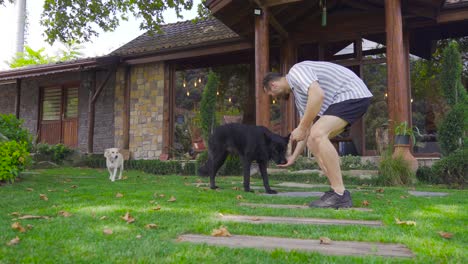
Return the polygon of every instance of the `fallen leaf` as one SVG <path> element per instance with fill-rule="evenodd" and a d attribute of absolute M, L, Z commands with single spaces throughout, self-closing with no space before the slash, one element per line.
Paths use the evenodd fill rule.
<path fill-rule="evenodd" d="M 240 195 L 237 195 L 236 198 L 237 200 L 241 200 L 244 198 Z"/>
<path fill-rule="evenodd" d="M 384 191 L 384 189 L 382 188 L 380 188 L 376 190 L 376 192 L 381 193 L 385 192 Z"/>
<path fill-rule="evenodd" d="M 129 224 L 134 222 L 135 220 L 136 219 L 132 217 L 129 213 L 128 211 L 125 215 L 126 216 L 120 217 L 127 222 Z"/>
<path fill-rule="evenodd" d="M 115 197 L 117 198 L 121 198 L 125 196 L 124 195 L 120 193 L 117 193 Z"/>
<path fill-rule="evenodd" d="M 400 219 L 396 218 L 395 219 L 396 223 L 400 225 L 416 226 L 416 222 L 414 221 L 400 221 Z"/>
<path fill-rule="evenodd" d="M 104 229 L 103 232 L 104 234 L 109 235 L 113 234 L 113 233 L 112 229 Z"/>
<path fill-rule="evenodd" d="M 328 245 L 332 243 L 331 242 L 332 240 L 330 238 L 326 237 L 322 237 L 318 238 L 320 239 L 320 244 L 324 244 Z"/>
<path fill-rule="evenodd" d="M 48 192 L 55 192 L 55 190 L 51 189 L 49 189 Z"/>
<path fill-rule="evenodd" d="M 25 227 L 29 230 L 31 230 L 33 227 L 33 225 L 29 224 Z"/>
<path fill-rule="evenodd" d="M 142 237 L 140 234 L 136 236 L 137 239 L 141 239 Z"/>
<path fill-rule="evenodd" d="M 26 188 L 26 190 L 30 192 L 34 191 L 34 189 L 32 188 Z"/>
<path fill-rule="evenodd" d="M 172 202 L 176 201 L 176 198 L 174 196 L 170 196 L 172 197 L 168 200 L 168 202 Z"/>
<path fill-rule="evenodd" d="M 65 179 L 65 182 L 71 182 L 72 180 L 68 178 L 69 179 Z"/>
<path fill-rule="evenodd" d="M 191 186 L 191 184 L 190 183 L 186 183 L 185 181 L 184 185 L 187 186 Z"/>
<path fill-rule="evenodd" d="M 11 213 L 10 214 L 10 215 L 14 216 L 18 216 L 22 215 L 18 212 L 13 212 Z"/>
<path fill-rule="evenodd" d="M 122 176 L 124 177 L 121 179 L 125 180 L 129 178 L 127 176 Z"/>
<path fill-rule="evenodd" d="M 237 187 L 232 187 L 233 190 L 239 190 L 241 188 Z"/>
<path fill-rule="evenodd" d="M 230 237 L 232 236 L 229 232 L 226 227 L 221 226 L 219 229 L 213 229 L 213 230 L 211 235 L 217 237 Z"/>
<path fill-rule="evenodd" d="M 366 207 L 369 206 L 370 203 L 366 200 L 365 199 L 362 203 L 362 205 Z"/>
<path fill-rule="evenodd" d="M 161 209 L 161 206 L 159 205 L 155 206 L 157 207 L 151 208 L 156 211 L 157 211 Z"/>
<path fill-rule="evenodd" d="M 11 240 L 9 240 L 11 241 L 6 244 L 9 246 L 14 245 L 19 243 L 20 241 L 19 237 L 17 235 L 16 238 L 15 238 Z"/>
<path fill-rule="evenodd" d="M 19 222 L 14 222 L 11 226 L 11 228 L 18 231 L 23 233 L 26 232 L 26 229 L 22 226 L 21 225 Z"/>
<path fill-rule="evenodd" d="M 160 194 L 159 197 L 164 198 L 166 196 L 164 194 Z"/>
<path fill-rule="evenodd" d="M 438 234 L 442 237 L 446 239 L 449 239 L 453 237 L 453 234 L 448 232 L 439 231 Z"/>
<path fill-rule="evenodd" d="M 250 220 L 252 221 L 260 221 L 261 219 L 262 218 L 255 217 Z"/>
<path fill-rule="evenodd" d="M 153 223 L 145 225 L 145 228 L 150 229 L 155 229 L 159 227 L 155 224 Z"/>
<path fill-rule="evenodd" d="M 71 188 L 75 189 L 75 188 L 79 187 L 76 185 L 72 185 Z"/>
<path fill-rule="evenodd" d="M 203 183 L 204 182 L 200 179 L 196 179 L 198 180 L 195 182 L 199 183 Z"/>
<path fill-rule="evenodd" d="M 64 211 L 60 211 L 59 210 L 58 215 L 65 217 L 69 217 L 73 215 L 72 214 L 68 212 Z"/>
<path fill-rule="evenodd" d="M 24 215 L 22 216 L 17 218 L 18 220 L 31 219 L 49 219 L 49 217 L 47 216 L 40 216 L 28 215 Z"/>
<path fill-rule="evenodd" d="M 48 197 L 44 194 L 40 194 L 40 199 L 45 200 L 43 201 L 48 201 Z"/>
<path fill-rule="evenodd" d="M 64 189 L 64 192 L 70 192 L 66 189 Z"/>

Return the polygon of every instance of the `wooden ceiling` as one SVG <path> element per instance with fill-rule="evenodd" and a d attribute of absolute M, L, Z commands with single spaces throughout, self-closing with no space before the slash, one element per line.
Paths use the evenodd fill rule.
<path fill-rule="evenodd" d="M 270 15 L 270 36 L 271 46 L 278 46 L 281 38 L 290 38 L 301 44 L 332 42 L 339 42 L 348 43 L 362 37 L 385 45 L 385 19 L 384 0 L 264 0 L 208 0 L 207 5 L 215 16 L 231 29 L 248 40 L 254 41 L 254 8 L 268 8 Z M 402 0 L 402 10 L 404 21 L 404 26 L 410 30 L 411 40 L 411 53 L 423 57 L 429 57 L 435 40 L 444 38 L 466 36 L 468 35 L 468 5 L 459 5 L 455 8 L 448 8 L 444 7 L 445 0 Z M 321 25 L 323 11 L 319 2 L 326 2 L 327 16 L 326 26 Z"/>

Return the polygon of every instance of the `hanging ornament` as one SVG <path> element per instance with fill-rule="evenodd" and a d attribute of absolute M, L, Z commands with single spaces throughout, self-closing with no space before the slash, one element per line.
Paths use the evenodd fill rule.
<path fill-rule="evenodd" d="M 327 24 L 327 13 L 326 4 L 326 0 L 320 0 L 319 5 L 322 9 L 322 19 L 321 24 L 322 26 L 326 26 Z"/>

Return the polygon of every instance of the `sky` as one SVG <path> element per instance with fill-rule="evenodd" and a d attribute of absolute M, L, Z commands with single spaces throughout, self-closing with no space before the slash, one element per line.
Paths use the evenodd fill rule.
<path fill-rule="evenodd" d="M 140 19 L 130 17 L 129 21 L 121 21 L 119 27 L 113 32 L 106 32 L 100 31 L 99 37 L 93 37 L 92 41 L 87 43 L 82 44 L 83 48 L 81 51 L 85 57 L 93 57 L 107 54 L 135 38 L 144 33 L 139 29 Z M 44 29 L 40 24 L 40 18 L 42 11 L 44 0 L 27 0 L 26 4 L 28 20 L 28 32 L 25 38 L 26 45 L 30 46 L 32 49 L 37 50 L 41 48 L 45 48 L 45 53 L 50 56 L 55 56 L 63 45 L 58 43 L 51 46 L 46 42 L 43 35 Z M 0 36 L 2 36 L 2 41 L 0 41 L 0 70 L 5 70 L 9 68 L 5 61 L 9 61 L 15 54 L 15 49 L 16 29 L 17 23 L 15 5 L 7 3 L 6 6 L 0 6 Z M 164 13 L 164 17 L 165 23 L 173 23 L 179 21 L 191 19 L 196 17 L 196 7 L 201 0 L 195 0 L 191 11 L 182 11 L 183 19 L 177 19 L 174 11 L 170 10 Z"/>

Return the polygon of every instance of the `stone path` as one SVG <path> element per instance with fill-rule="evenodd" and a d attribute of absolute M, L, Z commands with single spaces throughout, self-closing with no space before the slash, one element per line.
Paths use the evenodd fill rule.
<path fill-rule="evenodd" d="M 330 187 L 330 185 L 322 184 L 308 184 L 304 183 L 288 182 L 284 182 L 276 185 L 274 186 L 285 187 L 303 188 L 322 188 Z"/>
<path fill-rule="evenodd" d="M 309 206 L 305 205 L 282 204 L 270 204 L 250 203 L 241 203 L 238 205 L 242 206 L 246 206 L 254 208 L 259 207 L 271 208 L 290 209 L 311 209 Z M 338 210 L 348 210 L 365 211 L 369 212 L 373 211 L 372 209 L 368 208 L 362 208 L 353 207 L 349 208 L 342 208 Z"/>
<path fill-rule="evenodd" d="M 441 197 L 449 195 L 447 194 L 449 193 L 439 192 L 433 192 L 415 191 L 409 191 L 410 194 L 414 196 L 421 197 Z"/>
<path fill-rule="evenodd" d="M 403 257 L 410 258 L 414 256 L 408 248 L 400 244 L 358 242 L 344 241 L 331 241 L 330 244 L 320 244 L 320 240 L 311 240 L 273 237 L 251 236 L 244 236 L 236 235 L 229 237 L 217 237 L 191 234 L 187 234 L 179 237 L 177 241 L 182 242 L 204 243 L 211 245 L 225 246 L 235 248 L 240 248 L 245 247 L 272 250 L 279 248 L 288 251 L 294 250 L 307 251 L 313 251 L 328 255 L 351 255 L 355 256 L 372 255 L 390 257 Z"/>
<path fill-rule="evenodd" d="M 321 192 L 280 192 L 276 194 L 271 194 L 263 193 L 260 195 L 273 196 L 292 197 L 320 197 L 325 193 Z"/>
<path fill-rule="evenodd" d="M 360 225 L 377 227 L 382 225 L 382 221 L 362 220 L 334 219 L 309 218 L 287 217 L 258 216 L 234 215 L 222 215 L 219 219 L 226 221 L 241 222 L 245 222 L 255 224 L 271 223 L 292 224 L 302 224 L 325 225 Z"/>

